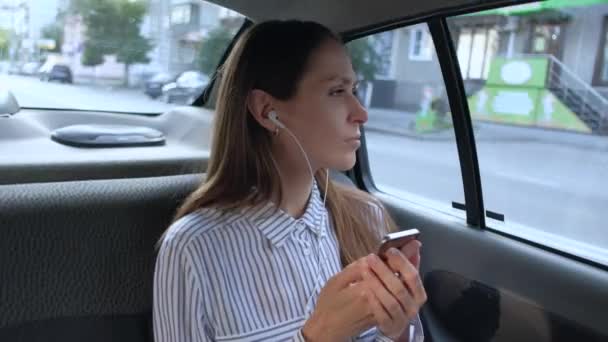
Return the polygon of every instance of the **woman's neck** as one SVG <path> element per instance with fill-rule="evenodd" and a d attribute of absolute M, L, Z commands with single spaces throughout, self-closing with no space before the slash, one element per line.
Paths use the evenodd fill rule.
<path fill-rule="evenodd" d="M 277 160 L 277 165 L 280 171 L 280 183 L 283 191 L 281 203 L 278 204 L 279 208 L 294 218 L 298 218 L 304 214 L 308 201 L 310 197 L 313 184 L 310 172 L 307 165 L 302 166 L 288 161 Z M 277 203 L 279 193 L 273 195 L 273 202 Z"/>

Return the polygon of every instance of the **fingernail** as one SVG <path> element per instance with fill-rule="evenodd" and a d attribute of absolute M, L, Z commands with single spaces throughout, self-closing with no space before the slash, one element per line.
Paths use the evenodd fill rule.
<path fill-rule="evenodd" d="M 387 251 L 391 254 L 394 255 L 398 255 L 399 253 L 399 251 L 395 248 L 391 248 Z"/>
<path fill-rule="evenodd" d="M 379 259 L 378 260 L 378 256 L 372 253 L 368 257 L 370 262 L 375 263 L 377 263 Z"/>

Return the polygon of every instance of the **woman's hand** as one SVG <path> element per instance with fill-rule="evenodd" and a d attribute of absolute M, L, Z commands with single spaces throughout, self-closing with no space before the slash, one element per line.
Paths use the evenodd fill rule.
<path fill-rule="evenodd" d="M 418 272 L 420 257 L 419 251 L 421 244 L 417 241 L 412 241 L 400 250 L 393 248 L 388 251 L 386 257 L 386 263 L 378 257 L 371 257 L 370 264 L 373 273 L 364 273 L 364 282 L 370 284 L 374 297 L 372 303 L 374 317 L 381 332 L 390 338 L 397 339 L 408 331 L 410 320 L 416 316 L 422 305 L 426 302 L 427 296 Z"/>
<path fill-rule="evenodd" d="M 419 269 L 421 256 L 420 258 L 420 252 L 422 245 L 418 240 L 413 240 L 408 243 L 400 249 L 402 253 L 410 262 L 418 271 Z"/>
<path fill-rule="evenodd" d="M 409 326 L 409 322 L 417 313 L 426 300 L 426 295 L 417 271 L 420 258 L 419 252 L 420 244 L 417 240 L 401 248 L 403 252 L 394 249 L 387 255 L 386 263 L 374 254 L 364 257 L 351 264 L 328 281 L 321 291 L 315 310 L 304 326 L 302 332 L 307 341 L 341 341 L 355 336 L 377 325 L 384 335 L 395 339 L 403 334 Z M 397 272 L 401 277 L 396 277 Z"/>
<path fill-rule="evenodd" d="M 306 340 L 311 342 L 322 341 L 342 341 L 358 335 L 376 325 L 376 321 L 372 310 L 373 306 L 374 295 L 368 281 L 364 281 L 363 274 L 372 272 L 369 263 L 373 256 L 366 256 L 352 263 L 329 280 L 320 292 L 316 307 L 310 318 L 305 323 L 302 332 Z"/>

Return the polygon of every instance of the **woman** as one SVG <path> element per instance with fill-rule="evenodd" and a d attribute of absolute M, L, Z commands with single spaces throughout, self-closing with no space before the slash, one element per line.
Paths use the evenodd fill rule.
<path fill-rule="evenodd" d="M 157 342 L 269 340 L 338 341 L 353 339 L 374 341 L 422 339 L 422 329 L 416 313 L 427 298 L 417 272 L 420 243 L 416 241 L 399 250 L 392 249 L 384 261 L 373 254 L 382 235 L 395 226 L 379 202 L 367 194 L 329 181 L 328 169 L 347 170 L 355 165 L 361 126 L 368 118 L 356 96 L 356 77 L 346 50 L 340 39 L 328 29 L 316 23 L 295 21 L 272 21 L 255 25 L 239 39 L 222 70 L 210 159 L 205 182 L 191 194 L 177 213 L 177 219 L 163 236 L 156 265 L 154 285 L 154 329 Z"/>

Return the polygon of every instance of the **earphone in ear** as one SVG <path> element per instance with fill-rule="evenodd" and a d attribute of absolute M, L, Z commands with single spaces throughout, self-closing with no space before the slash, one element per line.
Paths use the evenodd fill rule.
<path fill-rule="evenodd" d="M 268 114 L 268 118 L 275 124 L 279 127 L 285 129 L 286 127 L 279 121 L 277 113 L 273 110 Z"/>
<path fill-rule="evenodd" d="M 315 181 L 314 174 L 307 154 L 297 138 L 284 124 L 279 121 L 277 112 L 273 110 L 269 112 L 268 117 L 274 124 L 283 129 L 291 136 L 301 151 L 309 169 L 313 185 Z M 318 269 L 316 283 L 314 288 L 306 303 L 306 308 L 307 312 L 312 312 L 312 306 L 315 295 L 322 285 L 322 272 L 323 268 L 321 260 L 321 256 L 322 250 L 321 245 L 321 241 L 319 240 L 318 244 L 317 265 Z M 323 200 L 323 207 L 325 207 L 329 182 L 329 170 L 326 171 L 325 193 Z M 325 216 L 321 216 L 319 225 L 324 224 L 323 220 L 328 218 Z M 275 167 L 277 164 L 275 160 Z"/>

